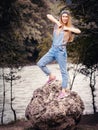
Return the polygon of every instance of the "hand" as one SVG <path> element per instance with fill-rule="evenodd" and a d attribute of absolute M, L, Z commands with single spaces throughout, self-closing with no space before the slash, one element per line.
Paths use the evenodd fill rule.
<path fill-rule="evenodd" d="M 63 30 L 67 31 L 65 30 L 69 30 L 70 29 L 66 26 L 64 26 L 63 29 Z"/>
<path fill-rule="evenodd" d="M 63 30 L 72 32 L 78 34 L 82 32 L 79 30 L 79 29 L 72 26 L 70 27 L 64 26 Z"/>
<path fill-rule="evenodd" d="M 60 29 L 62 26 L 62 25 L 58 20 L 57 24 Z"/>

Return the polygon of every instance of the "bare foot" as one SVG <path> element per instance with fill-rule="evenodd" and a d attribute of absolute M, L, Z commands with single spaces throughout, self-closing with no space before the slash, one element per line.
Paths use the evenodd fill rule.
<path fill-rule="evenodd" d="M 67 89 L 63 88 L 62 89 L 58 97 L 60 99 L 67 97 L 69 95 L 69 91 Z"/>
<path fill-rule="evenodd" d="M 55 77 L 52 73 L 51 75 L 50 73 L 49 78 L 50 81 L 56 79 L 56 75 Z"/>
<path fill-rule="evenodd" d="M 50 73 L 49 78 L 47 82 L 47 83 L 51 83 L 50 82 L 55 80 L 56 78 L 56 76 L 55 76 L 51 74 Z"/>
<path fill-rule="evenodd" d="M 58 99 L 62 99 L 68 96 L 69 94 L 64 92 L 64 93 L 61 91 L 58 97 Z"/>

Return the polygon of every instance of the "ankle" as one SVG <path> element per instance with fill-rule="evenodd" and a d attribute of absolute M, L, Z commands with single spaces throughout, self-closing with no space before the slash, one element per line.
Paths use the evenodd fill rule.
<path fill-rule="evenodd" d="M 49 79 L 54 79 L 56 77 L 52 74 L 50 74 L 49 77 Z"/>
<path fill-rule="evenodd" d="M 62 90 L 62 93 L 65 93 L 65 90 Z"/>
<path fill-rule="evenodd" d="M 62 93 L 66 93 L 68 91 L 64 88 L 62 88 Z"/>

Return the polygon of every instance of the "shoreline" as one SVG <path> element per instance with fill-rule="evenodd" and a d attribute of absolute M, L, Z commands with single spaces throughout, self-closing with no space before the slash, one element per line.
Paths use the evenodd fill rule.
<path fill-rule="evenodd" d="M 77 130 L 98 130 L 98 112 L 95 114 L 83 115 L 80 121 L 77 126 Z M 11 122 L 7 124 L 1 125 L 0 126 L 0 130 L 27 130 L 32 126 L 30 122 L 29 121 L 24 119 L 19 119 L 21 120 L 17 120 L 16 122 Z"/>
<path fill-rule="evenodd" d="M 95 113 L 97 114 L 93 114 L 83 115 L 79 124 L 83 125 L 85 124 L 89 125 L 93 125 L 91 126 L 98 124 L 98 112 Z"/>

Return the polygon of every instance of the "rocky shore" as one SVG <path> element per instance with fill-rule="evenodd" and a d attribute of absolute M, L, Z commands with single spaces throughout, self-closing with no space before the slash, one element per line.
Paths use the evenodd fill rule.
<path fill-rule="evenodd" d="M 69 130 L 71 127 L 72 129 L 73 130 L 98 130 L 98 113 L 89 115 L 83 115 L 84 105 L 80 97 L 76 92 L 68 91 L 69 94 L 68 97 L 67 97 L 63 99 L 59 99 L 57 98 L 61 87 L 60 88 L 61 84 L 59 81 L 55 81 L 51 83 L 47 85 L 47 84 L 45 85 L 41 88 L 36 89 L 33 94 L 33 96 L 30 102 L 27 107 L 26 112 L 26 116 L 28 120 L 24 119 L 18 120 L 19 121 L 8 123 L 10 124 L 2 125 L 0 126 L 0 130 L 38 130 L 34 128 L 36 124 L 38 128 L 39 123 L 41 127 L 40 127 L 41 129 L 47 127 L 46 129 L 48 130 L 52 129 L 50 127 L 51 121 L 55 122 L 55 128 L 53 123 L 52 126 L 51 126 L 53 130 L 57 130 L 59 129 L 66 128 L 66 130 Z M 45 123 L 40 121 L 42 121 L 43 120 L 41 119 L 46 120 Z M 48 120 L 51 120 L 49 125 Z M 57 125 L 59 122 L 59 128 Z M 72 126 L 69 128 L 68 127 L 68 126 Z"/>
<path fill-rule="evenodd" d="M 77 126 L 77 130 L 98 130 L 98 113 L 95 114 L 85 115 L 82 116 L 82 118 L 80 122 Z M 12 122 L 8 124 L 4 125 L 0 125 L 0 130 L 33 130 L 31 128 L 32 124 L 28 121 L 24 119 L 22 119 L 15 122 Z"/>
<path fill-rule="evenodd" d="M 68 90 L 66 92 L 67 97 L 66 95 L 64 98 L 58 98 L 59 93 L 60 95 L 61 89 L 61 81 L 57 80 L 54 81 L 49 83 L 48 83 L 41 87 L 35 90 L 32 97 L 30 102 L 27 107 L 26 110 L 25 114 L 27 119 L 32 123 L 32 127 L 34 130 L 38 129 L 39 130 L 63 130 L 65 129 L 72 130 L 72 128 L 76 126 L 80 121 L 83 114 L 84 106 L 84 104 L 82 100 L 78 94 L 76 92 Z"/>

